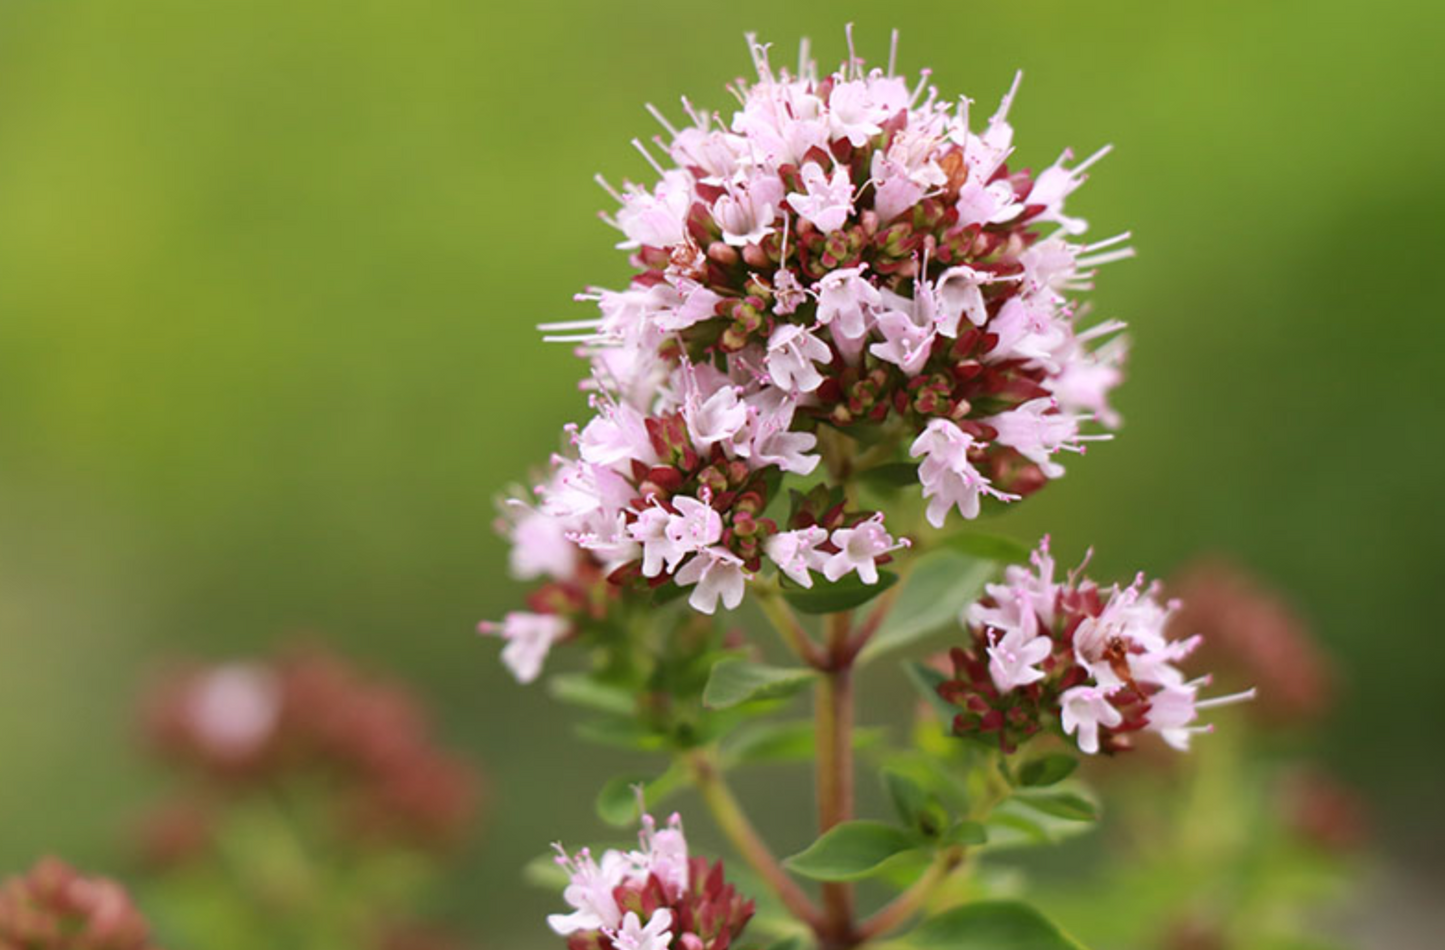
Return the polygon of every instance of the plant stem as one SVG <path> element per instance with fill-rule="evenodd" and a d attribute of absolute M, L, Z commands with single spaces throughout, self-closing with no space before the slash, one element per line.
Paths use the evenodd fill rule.
<path fill-rule="evenodd" d="M 791 913 L 820 934 L 827 928 L 824 915 L 797 883 L 788 875 L 751 823 L 708 752 L 698 750 L 688 755 L 686 761 L 701 795 L 719 827 L 744 859 L 771 887 Z"/>
<path fill-rule="evenodd" d="M 885 935 L 904 924 L 915 914 L 924 908 L 937 890 L 964 861 L 964 851 L 960 846 L 942 851 L 934 862 L 916 882 L 858 927 L 857 936 L 860 941 L 866 941 Z"/>
<path fill-rule="evenodd" d="M 851 619 L 850 611 L 828 616 L 828 646 L 830 663 L 819 680 L 816 695 L 816 737 L 818 745 L 817 792 L 820 834 L 853 817 L 854 806 L 852 657 L 847 650 Z M 822 888 L 829 938 L 844 946 L 853 944 L 853 885 L 842 882 L 828 882 Z"/>
<path fill-rule="evenodd" d="M 760 591 L 756 602 L 790 650 L 801 660 L 814 668 L 823 669 L 826 664 L 826 657 L 804 628 L 785 600 L 773 590 Z"/>

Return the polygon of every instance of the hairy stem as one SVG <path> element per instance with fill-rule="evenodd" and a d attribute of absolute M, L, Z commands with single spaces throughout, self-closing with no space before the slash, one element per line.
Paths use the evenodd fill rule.
<path fill-rule="evenodd" d="M 786 872 L 751 823 L 734 794 L 726 783 L 714 760 L 706 752 L 696 751 L 687 756 L 687 764 L 702 797 L 712 814 L 717 825 L 753 870 L 763 878 L 793 915 L 821 934 L 826 930 L 826 920 L 823 914 L 803 890 Z"/>
<path fill-rule="evenodd" d="M 964 852 L 960 846 L 941 852 L 933 863 L 917 881 L 858 927 L 857 936 L 860 941 L 867 941 L 883 936 L 900 927 L 925 907 L 941 885 L 963 864 Z"/>

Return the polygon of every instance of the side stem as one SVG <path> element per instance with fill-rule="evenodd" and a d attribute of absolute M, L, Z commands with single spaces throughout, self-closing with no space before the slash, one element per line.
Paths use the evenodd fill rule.
<path fill-rule="evenodd" d="M 858 927 L 857 934 L 860 941 L 867 941 L 887 934 L 905 924 L 910 918 L 923 909 L 936 891 L 964 861 L 963 848 L 952 848 L 943 852 L 917 881 Z"/>
<path fill-rule="evenodd" d="M 705 752 L 697 751 L 688 756 L 687 763 L 703 800 L 710 810 L 718 826 L 748 864 L 768 883 L 791 913 L 819 933 L 826 931 L 826 919 L 821 911 L 801 888 L 786 872 L 753 826 L 733 793 L 724 780 L 714 761 Z"/>

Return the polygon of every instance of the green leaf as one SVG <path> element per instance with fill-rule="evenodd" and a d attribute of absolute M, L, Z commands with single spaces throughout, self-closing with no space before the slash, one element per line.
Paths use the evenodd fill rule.
<path fill-rule="evenodd" d="M 1052 753 L 1025 763 L 1018 771 L 1019 785 L 1031 787 L 1044 787 L 1054 785 L 1071 775 L 1078 766 L 1078 760 L 1073 756 L 1063 753 Z"/>
<path fill-rule="evenodd" d="M 587 674 L 558 674 L 549 678 L 547 686 L 549 695 L 558 701 L 593 710 L 625 716 L 629 716 L 636 711 L 636 694 L 620 687 L 601 682 Z"/>
<path fill-rule="evenodd" d="M 642 751 L 657 751 L 668 747 L 668 737 L 632 719 L 609 716 L 597 716 L 579 723 L 575 727 L 577 735 L 584 740 L 607 746 Z"/>
<path fill-rule="evenodd" d="M 931 553 L 920 558 L 900 592 L 891 612 L 861 653 L 860 660 L 866 662 L 887 652 L 907 646 L 944 627 L 957 629 L 962 610 L 979 596 L 987 582 L 994 577 L 997 569 L 993 562 L 945 550 Z"/>
<path fill-rule="evenodd" d="M 909 680 L 919 694 L 942 720 L 946 732 L 951 734 L 953 723 L 960 710 L 940 696 L 936 688 L 949 678 L 938 670 L 916 661 L 906 661 L 902 665 Z"/>
<path fill-rule="evenodd" d="M 988 848 L 994 850 L 1057 844 L 1091 831 L 1096 827 L 1095 823 L 1058 817 L 1036 810 L 1019 801 L 1016 796 L 995 808 L 987 820 Z"/>
<path fill-rule="evenodd" d="M 637 789 L 642 788 L 645 807 L 651 808 L 686 784 L 687 780 L 685 772 L 674 768 L 655 778 L 637 775 L 627 775 L 615 777 L 604 784 L 597 797 L 596 808 L 599 817 L 608 824 L 619 827 L 628 827 L 636 824 L 640 818 Z"/>
<path fill-rule="evenodd" d="M 560 891 L 567 886 L 570 878 L 567 872 L 556 863 L 556 855 L 552 853 L 535 856 L 524 866 L 522 874 L 524 881 L 538 888 L 553 891 Z"/>
<path fill-rule="evenodd" d="M 723 739 L 722 756 L 726 767 L 755 764 L 808 761 L 815 757 L 817 748 L 815 723 L 810 719 L 784 722 L 755 722 L 734 731 Z M 854 749 L 863 749 L 878 745 L 885 736 L 885 731 L 878 728 L 862 728 L 853 730 Z"/>
<path fill-rule="evenodd" d="M 948 829 L 941 841 L 947 845 L 981 845 L 986 843 L 988 839 L 988 832 L 982 823 L 971 820 L 963 820 Z"/>
<path fill-rule="evenodd" d="M 1097 804 L 1078 794 L 1067 792 L 1021 792 L 1014 796 L 1015 800 L 1045 814 L 1072 821 L 1095 821 L 1099 818 Z"/>
<path fill-rule="evenodd" d="M 796 873 L 812 879 L 826 881 L 849 881 L 863 879 L 877 874 L 889 860 L 917 848 L 920 843 L 917 837 L 893 826 L 875 821 L 862 820 L 842 823 L 829 830 L 806 849 L 786 860 L 785 865 Z"/>
<path fill-rule="evenodd" d="M 959 907 L 926 921 L 913 931 L 890 945 L 922 950 L 1083 950 L 1082 945 L 1066 935 L 1034 908 L 1017 901 L 988 901 L 974 903 Z"/>
<path fill-rule="evenodd" d="M 919 486 L 918 463 L 896 462 L 879 465 L 861 472 L 857 476 L 862 482 L 877 490 L 891 491 L 912 486 Z"/>
<path fill-rule="evenodd" d="M 995 535 L 972 532 L 966 532 L 953 535 L 943 540 L 941 544 L 950 549 L 972 556 L 1004 564 L 1027 564 L 1032 551 L 1025 545 L 1011 538 Z"/>
<path fill-rule="evenodd" d="M 805 668 L 786 668 L 757 664 L 737 658 L 720 661 L 713 667 L 703 694 L 704 705 L 712 709 L 728 709 L 752 701 L 785 698 L 792 695 L 808 685 L 817 675 L 816 671 Z"/>
<path fill-rule="evenodd" d="M 781 578 L 784 597 L 793 608 L 804 614 L 828 614 L 850 610 L 869 602 L 897 583 L 898 575 L 888 571 L 880 571 L 877 584 L 866 584 L 855 574 L 850 574 L 835 582 L 830 582 L 816 575 L 814 587 L 804 589 L 785 577 Z"/>
<path fill-rule="evenodd" d="M 909 776 L 898 770 L 887 768 L 882 771 L 881 777 L 890 799 L 901 821 L 906 825 L 915 826 L 929 803 L 929 795 L 922 786 Z"/>

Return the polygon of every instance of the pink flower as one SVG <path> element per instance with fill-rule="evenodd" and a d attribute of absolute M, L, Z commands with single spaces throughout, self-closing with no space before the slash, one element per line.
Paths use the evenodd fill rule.
<path fill-rule="evenodd" d="M 769 337 L 766 367 L 773 384 L 783 389 L 803 393 L 812 392 L 822 383 L 823 377 L 814 366 L 815 361 L 825 363 L 831 360 L 832 352 L 826 344 L 816 338 L 806 327 L 795 324 L 780 324 Z"/>
<path fill-rule="evenodd" d="M 695 395 L 689 399 L 682 412 L 692 439 L 700 451 L 720 442 L 729 443 L 748 423 L 748 407 L 739 401 L 737 390 L 733 387 L 725 385 L 704 400 Z"/>
<path fill-rule="evenodd" d="M 638 876 L 644 880 L 654 875 L 671 899 L 680 899 L 689 888 L 689 850 L 679 814 L 672 814 L 666 827 L 659 830 L 653 817 L 644 813 L 641 820 L 642 827 L 639 836 L 641 850 L 632 854 Z"/>
<path fill-rule="evenodd" d="M 831 543 L 838 548 L 837 553 L 830 555 L 822 566 L 823 574 L 830 581 L 835 582 L 848 573 L 855 571 L 865 584 L 875 584 L 878 580 L 877 559 L 908 544 L 906 539 L 896 543 L 883 526 L 883 515 L 879 513 L 852 528 L 836 529 L 831 536 Z"/>
<path fill-rule="evenodd" d="M 1034 306 L 1024 297 L 1013 297 L 1008 300 L 989 326 L 989 331 L 997 335 L 997 344 L 984 358 L 989 362 L 1017 359 L 1031 360 L 1050 369 L 1058 369 L 1053 354 L 1068 342 L 1069 327 L 1056 318 L 1048 308 Z"/>
<path fill-rule="evenodd" d="M 616 246 L 625 249 L 646 245 L 663 248 L 682 243 L 686 235 L 685 223 L 692 203 L 692 177 L 684 170 L 667 171 L 652 193 L 639 190 L 622 195 L 622 206 L 617 215 L 617 223 L 627 239 Z"/>
<path fill-rule="evenodd" d="M 861 276 L 865 268 L 861 265 L 857 267 L 833 270 L 817 283 L 816 290 L 818 299 L 817 322 L 853 338 L 861 338 L 869 329 L 872 311 L 881 304 L 880 292 Z"/>
<path fill-rule="evenodd" d="M 569 873 L 570 879 L 562 897 L 575 911 L 569 915 L 553 914 L 548 917 L 548 924 L 558 935 L 567 936 L 580 932 L 615 929 L 624 921 L 613 891 L 625 881 L 629 865 L 628 857 L 618 851 L 607 851 L 599 865 L 587 849 L 582 849 L 575 857 L 570 857 L 557 845 L 558 863 Z"/>
<path fill-rule="evenodd" d="M 780 316 L 791 315 L 807 300 L 807 293 L 791 270 L 781 268 L 775 272 L 773 283 L 773 293 L 776 300 L 772 311 Z"/>
<path fill-rule="evenodd" d="M 887 223 L 914 206 L 923 197 L 925 189 L 909 174 L 908 169 L 886 158 L 883 152 L 875 152 L 869 173 L 874 186 L 874 209 L 880 223 Z"/>
<path fill-rule="evenodd" d="M 823 233 L 829 233 L 840 229 L 852 212 L 853 188 L 846 165 L 835 166 L 830 178 L 819 164 L 810 161 L 801 166 L 800 175 L 806 194 L 791 194 L 786 202 L 801 216 Z"/>
<path fill-rule="evenodd" d="M 186 700 L 186 711 L 196 737 L 223 759 L 243 760 L 266 743 L 280 721 L 283 701 L 281 685 L 273 671 L 258 663 L 235 662 L 220 665 L 208 670 L 190 687 Z"/>
<path fill-rule="evenodd" d="M 784 574 L 803 587 L 811 588 L 814 582 L 809 570 L 821 570 L 829 555 L 816 550 L 819 545 L 828 539 L 828 531 L 815 525 L 804 528 L 776 533 L 765 542 L 765 552 Z"/>
<path fill-rule="evenodd" d="M 986 494 L 1005 500 L 1013 500 L 1018 497 L 994 490 L 989 482 L 968 460 L 968 453 L 975 444 L 974 439 L 948 419 L 934 419 L 910 446 L 911 457 L 926 456 L 918 471 L 924 496 L 929 502 L 926 514 L 929 523 L 938 528 L 943 526 L 949 510 L 955 507 L 965 519 L 975 518 L 979 514 L 981 497 Z"/>
<path fill-rule="evenodd" d="M 1024 403 L 1012 410 L 988 418 L 984 421 L 998 431 L 997 443 L 1014 448 L 1025 457 L 1036 463 L 1048 478 L 1058 478 L 1064 474 L 1064 467 L 1053 461 L 1051 457 L 1062 449 L 1081 452 L 1077 417 L 1058 411 L 1057 401 L 1048 397 L 1042 397 Z"/>
<path fill-rule="evenodd" d="M 510 530 L 511 549 L 509 556 L 510 572 L 515 579 L 526 580 L 547 576 L 556 579 L 569 579 L 576 569 L 578 554 L 576 546 L 568 539 L 566 526 L 556 518 L 518 502 L 513 502 L 513 507 L 521 511 Z"/>
<path fill-rule="evenodd" d="M 1017 202 L 1012 185 L 1006 180 L 999 180 L 989 184 L 982 184 L 976 177 L 971 177 L 960 189 L 956 206 L 958 213 L 958 226 L 1001 224 L 1012 220 L 1024 211 L 1024 205 Z"/>
<path fill-rule="evenodd" d="M 872 344 L 868 350 L 879 358 L 899 366 L 906 373 L 912 375 L 920 372 L 932 352 L 932 346 L 936 338 L 934 326 L 931 322 L 921 325 L 908 313 L 896 310 L 891 310 L 878 315 L 875 328 L 884 336 L 884 342 Z"/>
<path fill-rule="evenodd" d="M 695 610 L 710 615 L 716 612 L 719 600 L 727 610 L 735 609 L 741 602 L 745 591 L 746 579 L 741 559 L 723 547 L 715 546 L 699 551 L 681 567 L 674 576 L 674 581 L 680 586 L 697 585 L 689 598 L 689 603 Z"/>
<path fill-rule="evenodd" d="M 617 950 L 668 950 L 672 940 L 671 926 L 673 922 L 672 913 L 668 908 L 660 908 L 653 913 L 645 927 L 636 913 L 629 911 L 624 918 L 621 928 L 609 933 L 612 945 Z"/>
<path fill-rule="evenodd" d="M 1048 636 L 1030 632 L 1029 627 L 1037 630 L 1036 624 L 1031 623 L 1026 627 L 1011 629 L 992 642 L 987 651 L 990 658 L 989 669 L 991 678 L 1000 692 L 1007 692 L 1015 688 L 1037 682 L 1045 678 L 1044 672 L 1035 667 L 1053 653 L 1053 640 Z M 1032 621 L 1033 617 L 1031 612 L 1025 615 Z"/>
<path fill-rule="evenodd" d="M 672 503 L 679 513 L 670 519 L 665 530 L 668 539 L 686 552 L 696 551 L 720 541 L 723 529 L 721 517 L 707 502 L 683 496 L 672 498 Z"/>
<path fill-rule="evenodd" d="M 937 311 L 936 321 L 939 332 L 945 337 L 956 338 L 961 316 L 966 316 L 974 326 L 983 326 L 988 320 L 988 312 L 981 288 L 985 285 L 1010 278 L 1002 278 L 964 266 L 947 269 L 936 282 Z"/>
<path fill-rule="evenodd" d="M 1099 751 L 1099 730 L 1101 726 L 1110 728 L 1120 725 L 1123 720 L 1122 714 L 1109 702 L 1107 692 L 1100 688 L 1088 686 L 1077 686 L 1064 691 L 1060 698 L 1062 728 L 1066 734 L 1075 735 L 1080 750 L 1091 755 Z"/>
<path fill-rule="evenodd" d="M 1039 173 L 1027 198 L 1028 205 L 1043 205 L 1043 210 L 1036 215 L 1036 220 L 1056 222 L 1067 234 L 1079 234 L 1088 229 L 1086 220 L 1066 216 L 1062 210 L 1064 200 L 1086 180 L 1085 171 L 1112 150 L 1107 145 L 1072 169 L 1065 168 L 1064 163 L 1073 157 L 1073 151 L 1066 149 L 1055 163 Z"/>
<path fill-rule="evenodd" d="M 501 637 L 506 643 L 501 654 L 501 659 L 519 683 L 527 684 L 537 680 L 552 645 L 568 633 L 568 622 L 557 615 L 515 611 L 507 614 L 501 625 L 485 621 L 479 624 L 479 633 Z"/>
<path fill-rule="evenodd" d="M 657 463 L 658 459 L 646 429 L 644 414 L 626 404 L 602 403 L 599 413 L 581 432 L 578 438 L 578 448 L 581 458 L 590 464 L 611 467 L 637 460 L 649 466 Z"/>
<path fill-rule="evenodd" d="M 868 79 L 835 83 L 828 100 L 828 118 L 833 139 L 846 139 L 856 147 L 864 145 L 870 138 L 882 131 L 881 124 L 898 111 L 907 107 L 910 96 L 906 83 L 900 78 L 876 74 Z"/>
<path fill-rule="evenodd" d="M 760 173 L 743 184 L 730 184 L 726 193 L 719 197 L 712 207 L 712 215 L 721 230 L 725 242 L 730 245 L 741 246 L 756 243 L 774 231 L 774 222 L 781 207 L 785 190 L 781 181 L 772 173 Z"/>
<path fill-rule="evenodd" d="M 650 578 L 658 576 L 665 566 L 668 571 L 674 570 L 677 564 L 690 550 L 669 536 L 668 529 L 674 517 L 659 505 L 654 505 L 644 509 L 628 528 L 629 536 L 641 545 L 643 550 L 643 575 Z"/>

